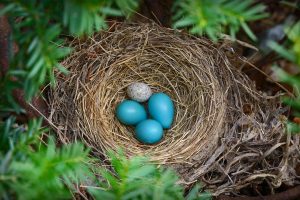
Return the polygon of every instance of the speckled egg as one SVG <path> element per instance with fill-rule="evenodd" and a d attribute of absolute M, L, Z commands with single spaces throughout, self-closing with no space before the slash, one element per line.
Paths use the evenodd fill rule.
<path fill-rule="evenodd" d="M 144 83 L 139 82 L 135 82 L 135 83 L 130 84 L 127 89 L 127 93 L 129 97 L 133 100 L 140 102 L 144 102 L 148 100 L 152 94 L 151 88 L 146 84 Z"/>

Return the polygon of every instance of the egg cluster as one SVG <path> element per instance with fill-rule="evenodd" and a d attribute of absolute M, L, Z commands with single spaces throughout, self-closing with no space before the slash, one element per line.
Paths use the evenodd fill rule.
<path fill-rule="evenodd" d="M 132 83 L 127 89 L 127 95 L 133 100 L 125 100 L 119 103 L 116 109 L 116 116 L 120 122 L 126 125 L 131 125 L 135 126 L 135 135 L 136 139 L 143 143 L 148 144 L 154 144 L 160 141 L 163 137 L 163 129 L 168 129 L 171 127 L 174 117 L 174 105 L 170 97 L 166 94 L 161 92 L 152 94 L 151 88 L 147 84 L 138 82 L 136 83 Z M 145 107 L 140 103 L 148 101 L 147 107 L 150 118 L 148 118 L 147 113 Z"/>

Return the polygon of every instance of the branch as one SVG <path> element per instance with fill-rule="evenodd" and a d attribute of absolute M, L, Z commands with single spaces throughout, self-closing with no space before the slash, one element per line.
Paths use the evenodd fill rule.
<path fill-rule="evenodd" d="M 6 16 L 1 16 L 0 19 L 0 59 L 0 63 L 1 71 L 0 78 L 4 77 L 4 76 L 8 70 L 9 66 L 9 38 L 11 34 L 11 30 Z M 0 9 L 4 6 L 0 5 Z"/>
<path fill-rule="evenodd" d="M 300 198 L 300 186 L 295 186 L 297 187 L 292 188 L 280 193 L 277 193 L 273 195 L 264 196 L 252 197 L 228 197 L 230 196 L 221 195 L 215 199 L 220 200 L 299 200 Z"/>

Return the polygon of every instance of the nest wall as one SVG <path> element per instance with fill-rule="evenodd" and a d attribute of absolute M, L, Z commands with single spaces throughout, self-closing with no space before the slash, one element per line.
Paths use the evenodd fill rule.
<path fill-rule="evenodd" d="M 94 154 L 101 158 L 103 165 L 107 164 L 106 152 L 110 149 L 115 150 L 122 148 L 127 156 L 142 155 L 148 156 L 152 162 L 174 168 L 181 177 L 181 183 L 187 186 L 200 181 L 216 195 L 226 192 L 236 192 L 250 184 L 260 184 L 266 181 L 271 189 L 278 187 L 284 182 L 291 185 L 300 182 L 294 169 L 299 161 L 299 137 L 285 134 L 284 127 L 285 117 L 281 114 L 285 111 L 280 105 L 278 96 L 268 96 L 256 90 L 253 84 L 239 69 L 248 63 L 235 54 L 227 43 L 214 43 L 204 38 L 197 38 L 184 33 L 161 27 L 155 24 L 137 24 L 119 23 L 107 30 L 85 39 L 76 39 L 69 44 L 75 49 L 72 54 L 61 63 L 71 72 L 67 76 L 57 72 L 57 87 L 50 92 L 49 101 L 51 112 L 49 119 L 55 126 L 60 140 L 64 143 L 73 142 L 79 140 L 92 148 Z M 176 111 L 174 123 L 171 129 L 165 131 L 163 140 L 155 145 L 143 145 L 134 138 L 134 131 L 133 127 L 123 125 L 116 119 L 115 114 L 116 105 L 126 98 L 126 87 L 133 82 L 146 82 L 154 92 L 166 92 L 174 102 Z"/>

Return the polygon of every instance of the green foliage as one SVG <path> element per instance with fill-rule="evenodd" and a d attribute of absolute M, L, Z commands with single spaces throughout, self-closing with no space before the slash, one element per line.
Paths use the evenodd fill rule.
<path fill-rule="evenodd" d="M 11 1 L 6 1 L 6 6 L 0 10 L 0 16 L 5 14 L 9 17 L 13 31 L 13 39 L 19 47 L 19 51 L 13 57 L 10 63 L 9 72 L 1 81 L 1 90 L 6 92 L 0 96 L 1 99 L 5 98 L 16 109 L 18 108 L 11 97 L 11 91 L 15 88 L 23 88 L 26 100 L 30 100 L 39 90 L 41 86 L 49 82 L 53 85 L 55 84 L 54 67 L 67 74 L 67 70 L 59 64 L 60 60 L 70 53 L 71 49 L 65 47 L 64 41 L 61 36 L 62 32 L 76 36 L 81 36 L 85 34 L 92 34 L 93 32 L 107 27 L 105 20 L 106 16 L 128 16 L 138 5 L 138 0 L 93 0 L 89 1 L 71 0 L 46 0 L 42 1 L 34 0 L 13 0 Z M 19 22 L 15 23 L 16 19 Z"/>
<path fill-rule="evenodd" d="M 236 33 L 242 28 L 251 39 L 256 40 L 255 36 L 248 26 L 246 22 L 258 20 L 265 17 L 269 15 L 265 11 L 265 6 L 261 4 L 254 4 L 254 0 L 217 0 L 213 1 L 209 0 L 177 0 L 174 7 L 174 21 L 173 28 L 182 28 L 187 27 L 189 31 L 193 34 L 197 34 L 201 35 L 206 34 L 213 40 L 217 40 L 221 33 L 229 33 L 233 39 L 236 37 Z"/>
<path fill-rule="evenodd" d="M 89 192 L 97 199 L 118 200 L 125 200 L 138 199 L 142 200 L 157 199 L 171 200 L 176 199 L 184 199 L 183 188 L 177 184 L 178 178 L 174 171 L 170 169 L 159 168 L 154 165 L 149 163 L 147 159 L 143 157 L 134 157 L 130 159 L 126 159 L 124 155 L 120 152 L 117 154 L 109 152 L 109 154 L 115 174 L 104 169 L 100 171 L 101 176 L 103 176 L 105 180 L 104 182 L 99 182 L 99 188 L 88 188 Z M 212 196 L 207 193 L 199 193 L 200 187 L 196 185 L 187 196 L 187 200 L 200 199 L 204 200 L 209 199 Z"/>
<path fill-rule="evenodd" d="M 300 22 L 297 22 L 297 23 L 290 27 L 286 29 L 286 32 L 288 41 L 287 46 L 290 48 L 288 49 L 282 46 L 275 42 L 271 42 L 269 43 L 270 47 L 274 50 L 280 55 L 286 59 L 294 63 L 298 66 L 300 67 Z"/>
<path fill-rule="evenodd" d="M 297 23 L 290 27 L 286 29 L 287 39 L 286 47 L 282 46 L 279 44 L 275 42 L 270 42 L 269 45 L 271 48 L 281 56 L 291 62 L 300 67 L 300 22 L 297 22 Z M 294 87 L 294 90 L 295 98 L 292 98 L 284 97 L 283 100 L 284 103 L 290 106 L 295 110 L 295 114 L 300 117 L 300 80 L 299 76 L 293 76 L 289 74 L 283 70 L 277 67 L 275 67 L 278 76 L 281 81 L 289 84 Z M 299 133 L 300 131 L 300 127 L 297 125 L 289 121 L 288 126 L 288 130 L 293 133 Z"/>
<path fill-rule="evenodd" d="M 69 32 L 74 35 L 90 34 L 95 31 L 100 30 L 107 27 L 105 20 L 105 16 L 118 16 L 118 17 L 131 15 L 134 10 L 138 7 L 138 0 L 91 0 L 87 1 L 73 0 L 64 0 L 63 24 L 69 28 Z"/>
<path fill-rule="evenodd" d="M 178 177 L 173 170 L 160 167 L 150 163 L 145 157 L 134 157 L 128 160 L 120 150 L 118 153 L 109 152 L 109 156 L 115 173 L 110 172 L 105 168 L 100 167 L 92 169 L 99 172 L 101 178 L 97 179 L 91 172 L 91 160 L 88 156 L 89 151 L 83 147 L 80 143 L 64 145 L 60 148 L 56 147 L 54 138 L 50 137 L 47 144 L 43 143 L 40 138 L 46 130 L 40 128 L 42 120 L 34 120 L 29 122 L 28 126 L 20 126 L 16 124 L 13 118 L 9 118 L 4 122 L 0 123 L 0 159 L 0 199 L 68 199 L 75 190 L 73 185 L 88 180 L 96 184 L 96 187 L 89 187 L 88 192 L 96 199 L 118 200 L 145 199 L 169 199 L 206 200 L 211 199 L 211 195 L 206 192 L 200 193 L 201 189 L 198 184 L 184 197 L 184 192 L 183 187 L 177 184 Z"/>
<path fill-rule="evenodd" d="M 82 144 L 75 144 L 65 145 L 60 149 L 56 149 L 54 138 L 49 138 L 49 141 L 46 145 L 40 142 L 40 136 L 46 130 L 40 129 L 41 120 L 34 120 L 29 123 L 28 127 L 20 126 L 14 123 L 14 119 L 10 118 L 5 122 L 0 124 L 1 135 L 0 142 L 0 198 L 3 199 L 58 199 L 71 197 L 71 193 L 69 188 L 72 188 L 72 183 L 84 180 L 87 176 L 91 177 L 91 173 L 89 167 L 86 163 L 88 162 L 88 150 L 84 148 Z"/>

